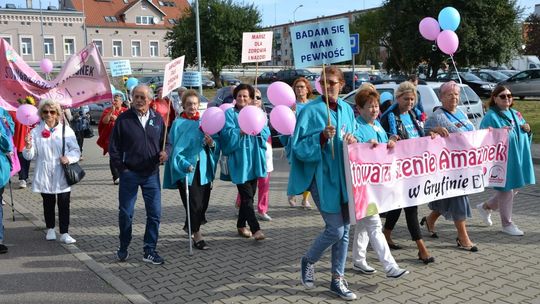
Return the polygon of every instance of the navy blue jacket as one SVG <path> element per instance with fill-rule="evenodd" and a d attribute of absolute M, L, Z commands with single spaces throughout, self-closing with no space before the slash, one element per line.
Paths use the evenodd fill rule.
<path fill-rule="evenodd" d="M 159 154 L 163 146 L 163 141 L 165 137 L 165 128 L 163 120 L 161 116 L 156 114 L 152 109 L 149 109 L 149 118 L 144 129 L 140 122 L 135 109 L 131 109 L 121 114 L 117 119 L 111 135 L 109 147 L 109 152 L 112 165 L 121 172 L 127 169 L 138 173 L 145 176 L 153 175 L 158 172 L 160 163 L 159 160 Z M 170 150 L 170 145 L 167 138 L 165 150 L 169 156 Z"/>

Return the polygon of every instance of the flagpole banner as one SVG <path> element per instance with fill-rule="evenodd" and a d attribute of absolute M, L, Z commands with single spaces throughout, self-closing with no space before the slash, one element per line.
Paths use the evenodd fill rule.
<path fill-rule="evenodd" d="M 168 63 L 165 67 L 162 94 L 161 98 L 163 98 L 169 94 L 169 93 L 178 88 L 182 85 L 184 64 L 185 56 L 181 56 Z"/>
<path fill-rule="evenodd" d="M 112 99 L 110 84 L 106 68 L 93 42 L 82 50 L 68 58 L 61 70 L 54 80 L 50 81 L 44 79 L 21 58 L 11 46 L 5 40 L 0 38 L 0 83 L 0 106 L 10 111 L 14 111 L 19 106 L 17 99 L 32 95 L 36 100 L 51 99 L 56 101 L 64 108 L 78 107 L 87 104 L 104 102 Z"/>
<path fill-rule="evenodd" d="M 375 147 L 367 143 L 358 143 L 344 146 L 345 169 L 349 199 L 349 210 L 352 221 L 368 216 L 396 209 L 424 204 L 435 200 L 476 193 L 484 191 L 484 187 L 503 187 L 506 182 L 506 173 L 508 149 L 508 129 L 492 129 L 460 133 L 454 133 L 445 138 L 437 137 L 433 139 L 426 137 L 398 141 L 393 149 L 388 149 L 386 144 L 379 144 Z"/>
<path fill-rule="evenodd" d="M 261 62 L 270 61 L 272 54 L 272 45 L 273 31 L 267 32 L 243 32 L 242 49 L 241 63 Z"/>
<path fill-rule="evenodd" d="M 349 18 L 342 18 L 328 21 L 312 23 L 303 25 L 293 26 L 290 31 L 293 49 L 294 61 L 295 68 L 301 68 L 341 62 L 351 60 L 352 56 L 349 31 Z"/>

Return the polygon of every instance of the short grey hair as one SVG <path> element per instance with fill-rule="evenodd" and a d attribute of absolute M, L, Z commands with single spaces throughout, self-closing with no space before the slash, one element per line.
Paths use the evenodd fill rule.
<path fill-rule="evenodd" d="M 41 120 L 42 118 L 43 113 L 43 109 L 46 105 L 47 106 L 52 109 L 54 109 L 57 113 L 57 122 L 58 122 L 63 113 L 63 112 L 59 103 L 53 100 L 49 99 L 42 99 L 39 103 L 38 109 L 38 113 Z"/>
<path fill-rule="evenodd" d="M 140 89 L 141 88 L 146 89 L 147 94 L 146 94 L 148 99 L 151 100 L 152 100 L 154 96 L 154 92 L 153 92 L 152 88 L 145 84 L 138 84 L 131 90 L 130 95 L 131 99 L 133 99 L 133 93 L 136 89 Z"/>

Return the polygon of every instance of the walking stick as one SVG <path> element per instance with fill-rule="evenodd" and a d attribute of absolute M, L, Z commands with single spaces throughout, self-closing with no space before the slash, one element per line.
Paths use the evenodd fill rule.
<path fill-rule="evenodd" d="M 15 218 L 14 203 L 12 189 L 12 184 L 10 179 L 9 181 L 9 188 L 11 204 L 12 214 L 12 218 L 13 222 L 15 222 Z"/>
<path fill-rule="evenodd" d="M 192 239 L 191 235 L 192 235 L 191 229 L 190 210 L 189 188 L 188 176 L 187 174 L 185 178 L 186 188 L 186 196 L 187 204 L 186 202 L 187 212 L 188 229 L 189 239 L 189 255 L 193 255 L 192 246 Z"/>

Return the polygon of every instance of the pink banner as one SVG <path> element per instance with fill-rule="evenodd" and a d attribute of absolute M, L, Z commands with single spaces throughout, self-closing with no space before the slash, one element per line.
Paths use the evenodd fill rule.
<path fill-rule="evenodd" d="M 78 107 L 87 104 L 104 102 L 112 100 L 112 95 L 109 80 L 106 69 L 96 48 L 93 43 L 89 45 L 81 51 L 67 59 L 62 69 L 54 80 L 50 81 L 44 79 L 24 61 L 6 41 L 0 38 L 0 94 L 0 106 L 10 111 L 16 110 L 19 105 L 17 99 L 32 95 L 36 100 L 51 99 L 56 101 L 66 108 Z"/>
<path fill-rule="evenodd" d="M 508 150 L 508 131 L 504 129 L 494 129 L 452 134 L 447 138 L 437 137 L 433 139 L 427 137 L 398 141 L 393 149 L 388 149 L 385 143 L 374 147 L 370 144 L 358 143 L 344 147 L 345 161 L 349 199 L 349 208 L 352 222 L 367 216 L 396 209 L 423 204 L 440 199 L 481 192 L 488 186 L 504 186 L 506 182 L 506 166 Z"/>

